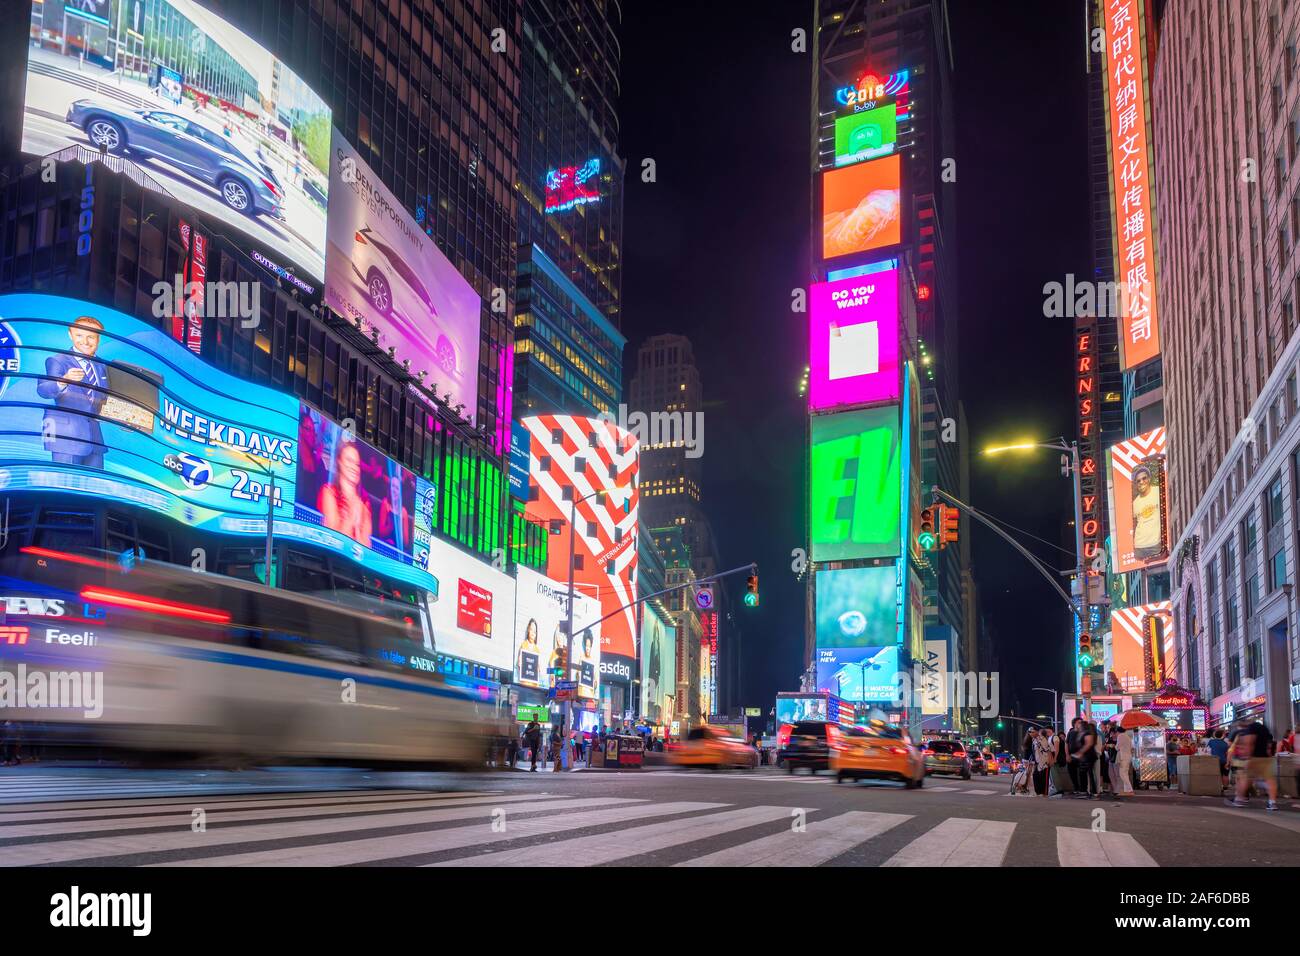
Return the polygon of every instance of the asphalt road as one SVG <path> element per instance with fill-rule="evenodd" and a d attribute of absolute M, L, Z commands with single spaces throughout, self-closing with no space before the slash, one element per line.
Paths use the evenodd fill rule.
<path fill-rule="evenodd" d="M 930 866 L 1300 866 L 1300 811 L 1287 800 L 1279 812 L 1228 809 L 1218 800 L 1161 793 L 1140 794 L 1129 803 L 1008 796 L 1006 776 L 963 781 L 929 777 L 925 789 L 910 792 L 892 784 L 836 784 L 832 778 L 770 771 L 723 773 L 665 770 L 560 773 L 490 772 L 462 775 L 327 770 L 169 771 L 63 768 L 40 764 L 0 769 L 0 866 L 201 865 L 371 865 Z"/>

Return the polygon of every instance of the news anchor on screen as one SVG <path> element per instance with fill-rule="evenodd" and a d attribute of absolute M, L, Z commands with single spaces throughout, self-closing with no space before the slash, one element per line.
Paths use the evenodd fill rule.
<path fill-rule="evenodd" d="M 105 448 L 98 417 L 107 397 L 108 375 L 106 365 L 95 359 L 103 326 L 96 318 L 81 315 L 68 328 L 74 353 L 53 355 L 46 360 L 46 377 L 37 384 L 38 395 L 54 402 L 54 407 L 44 410 L 42 431 L 44 447 L 51 452 L 53 462 L 103 469 Z"/>

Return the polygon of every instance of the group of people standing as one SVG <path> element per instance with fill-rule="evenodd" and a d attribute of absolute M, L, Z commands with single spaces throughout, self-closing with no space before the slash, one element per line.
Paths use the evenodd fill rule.
<path fill-rule="evenodd" d="M 1021 747 L 1022 773 L 1013 778 L 1012 793 L 1028 793 L 1031 785 L 1035 794 L 1042 797 L 1076 794 L 1084 798 L 1097 799 L 1106 789 L 1118 798 L 1132 795 L 1133 741 L 1125 728 L 1105 722 L 1100 729 L 1092 722 L 1078 716 L 1072 722 L 1070 730 L 1064 734 L 1051 728 L 1034 728 L 1027 731 Z"/>

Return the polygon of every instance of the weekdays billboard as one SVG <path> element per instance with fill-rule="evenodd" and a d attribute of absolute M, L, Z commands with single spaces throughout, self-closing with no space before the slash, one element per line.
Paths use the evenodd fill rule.
<path fill-rule="evenodd" d="M 812 417 L 811 426 L 810 473 L 810 531 L 812 560 L 820 562 L 898 556 L 900 549 L 902 447 L 900 441 L 899 405 L 892 405 Z"/>
<path fill-rule="evenodd" d="M 8 492 L 32 491 L 81 495 L 136 505 L 204 531 L 264 537 L 269 496 L 273 501 L 276 537 L 300 540 L 363 563 L 370 569 L 424 589 L 439 590 L 437 577 L 418 567 L 413 551 L 420 500 L 429 498 L 429 489 L 371 448 L 353 440 L 292 397 L 232 376 L 203 362 L 167 334 L 121 312 L 76 299 L 19 293 L 0 297 L 0 486 Z"/>
<path fill-rule="evenodd" d="M 365 330 L 377 332 L 380 347 L 393 348 L 397 362 L 409 361 L 412 373 L 427 372 L 425 384 L 440 395 L 450 394 L 449 404 L 473 424 L 476 415 L 481 298 L 338 131 L 333 131 L 330 168 L 331 200 L 324 295 L 327 305 L 353 321 L 360 320 Z"/>
<path fill-rule="evenodd" d="M 855 702 L 894 702 L 898 697 L 899 648 L 895 643 L 890 645 L 847 648 L 817 648 L 815 654 L 817 690 L 832 693 L 846 701 Z"/>
<path fill-rule="evenodd" d="M 567 650 L 566 632 L 568 595 L 567 584 L 546 577 L 526 567 L 517 568 L 514 637 L 515 654 L 514 669 L 516 683 L 545 690 L 552 686 L 554 678 L 551 673 Z M 599 601 L 578 593 L 574 603 L 574 632 L 583 634 L 575 655 L 569 655 L 574 664 L 569 677 L 579 683 L 579 696 L 595 698 L 599 695 L 599 656 L 600 648 Z"/>
<path fill-rule="evenodd" d="M 1167 518 L 1168 498 L 1166 459 L 1166 432 L 1162 426 L 1120 443 L 1108 449 L 1108 485 L 1115 572 L 1122 573 L 1162 564 L 1167 561 L 1169 554 Z"/>
<path fill-rule="evenodd" d="M 829 259 L 861 253 L 896 245 L 902 241 L 901 222 L 901 160 L 898 154 L 826 171 L 822 174 L 822 204 L 823 226 L 822 259 Z"/>
<path fill-rule="evenodd" d="M 897 571 L 895 565 L 818 571 L 816 575 L 815 635 L 817 648 L 849 648 L 880 647 L 898 644 L 898 602 Z"/>
<path fill-rule="evenodd" d="M 552 528 L 548 549 L 547 577 L 568 582 L 571 539 L 574 543 L 574 578 L 580 591 L 599 597 L 603 615 L 613 615 L 601 624 L 601 655 L 606 675 L 625 673 L 629 682 L 637 664 L 636 597 L 638 493 L 637 486 L 639 444 L 633 435 L 607 420 L 567 415 L 542 415 L 522 420 L 529 433 L 529 481 L 537 490 L 536 498 L 526 504 L 526 516 Z M 570 513 L 577 515 L 571 527 Z"/>
<path fill-rule="evenodd" d="M 900 393 L 899 348 L 899 277 L 897 267 L 832 282 L 814 284 L 811 289 L 809 405 L 812 410 L 825 410 L 847 405 L 898 400 Z"/>
<path fill-rule="evenodd" d="M 73 145 L 122 156 L 140 165 L 150 183 L 201 212 L 221 220 L 317 279 L 324 277 L 327 206 L 329 191 L 331 110 L 315 92 L 259 43 L 191 0 L 152 0 L 148 3 L 101 4 L 108 27 L 85 27 L 72 43 L 64 14 L 87 4 L 42 3 L 32 12 L 43 42 L 28 48 L 22 151 L 43 156 Z"/>

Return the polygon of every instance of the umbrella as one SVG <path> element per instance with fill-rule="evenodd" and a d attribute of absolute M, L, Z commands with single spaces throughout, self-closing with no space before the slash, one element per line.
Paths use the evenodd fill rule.
<path fill-rule="evenodd" d="M 1111 721 L 1126 729 L 1131 729 L 1144 726 L 1165 727 L 1166 723 L 1145 710 L 1132 709 L 1123 713 Z"/>

